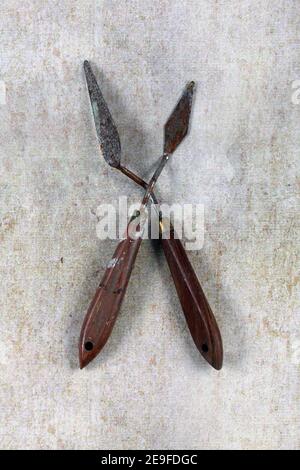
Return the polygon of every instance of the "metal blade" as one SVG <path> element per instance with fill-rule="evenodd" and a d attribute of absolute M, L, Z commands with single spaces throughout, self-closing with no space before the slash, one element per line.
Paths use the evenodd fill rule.
<path fill-rule="evenodd" d="M 109 165 L 116 168 L 120 166 L 121 152 L 121 146 L 118 132 L 110 112 L 101 92 L 94 74 L 88 61 L 84 61 L 84 67 L 85 75 L 91 103 L 97 135 L 101 150 L 106 161 Z"/>
<path fill-rule="evenodd" d="M 194 82 L 190 82 L 186 87 L 183 92 L 181 97 L 165 125 L 164 130 L 164 152 L 169 154 L 173 153 L 188 133 L 189 127 L 190 116 L 191 112 L 194 88 L 195 84 Z"/>

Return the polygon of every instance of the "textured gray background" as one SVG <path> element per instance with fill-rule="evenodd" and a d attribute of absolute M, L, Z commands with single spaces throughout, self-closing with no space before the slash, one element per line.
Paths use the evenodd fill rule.
<path fill-rule="evenodd" d="M 300 6 L 298 0 L 215 1 L 211 0 L 90 0 L 80 1 L 2 0 L 0 6 L 0 79 L 6 85 L 6 104 L 2 93 L 0 108 L 0 263 L 1 267 L 0 416 L 1 448 L 299 448 L 299 189 L 300 107 L 291 102 L 293 80 L 300 78 Z M 218 373 L 204 364 L 192 342 L 163 256 L 148 241 L 143 244 L 117 325 L 103 353 L 85 371 L 78 370 L 77 341 L 84 314 L 116 242 L 97 240 L 95 210 L 100 203 L 114 201 L 120 193 L 137 201 L 142 192 L 123 176 L 109 169 L 99 156 L 81 64 L 86 57 L 98 66 L 98 77 L 120 131 L 125 163 L 148 179 L 161 149 L 162 125 L 187 80 L 194 79 L 198 86 L 191 133 L 162 176 L 158 194 L 167 202 L 189 202 L 205 204 L 205 248 L 189 254 L 222 329 L 225 352 L 224 369 Z"/>

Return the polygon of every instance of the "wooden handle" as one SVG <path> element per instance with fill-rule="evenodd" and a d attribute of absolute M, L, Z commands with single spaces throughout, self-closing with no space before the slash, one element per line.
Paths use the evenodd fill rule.
<path fill-rule="evenodd" d="M 219 329 L 217 323 L 203 291 L 196 275 L 188 258 L 185 250 L 180 240 L 175 238 L 175 233 L 171 229 L 170 239 L 162 239 L 162 245 L 176 288 L 187 322 L 189 328 L 194 341 L 198 349 L 207 362 L 212 365 L 216 370 L 221 370 L 223 361 L 223 354 L 222 341 Z"/>
<path fill-rule="evenodd" d="M 141 238 L 133 240 L 129 236 L 120 242 L 111 260 L 108 265 L 103 278 L 87 311 L 82 327 L 79 344 L 79 349 L 80 367 L 83 368 L 99 353 L 106 343 L 111 333 L 121 306 L 132 270 L 141 242 Z"/>

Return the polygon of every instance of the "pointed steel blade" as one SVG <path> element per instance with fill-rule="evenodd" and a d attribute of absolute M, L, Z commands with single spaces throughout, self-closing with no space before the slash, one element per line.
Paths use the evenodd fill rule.
<path fill-rule="evenodd" d="M 191 112 L 192 107 L 193 95 L 195 84 L 192 80 L 185 88 L 180 99 L 177 104 L 166 123 L 164 127 L 164 152 L 169 154 L 173 153 L 182 141 L 186 136 L 188 132 Z"/>
<path fill-rule="evenodd" d="M 97 135 L 101 150 L 106 161 L 109 165 L 116 168 L 120 166 L 121 152 L 121 147 L 119 135 L 115 124 L 104 99 L 99 87 L 95 76 L 88 61 L 84 61 L 84 67 L 85 75 L 91 103 Z"/>

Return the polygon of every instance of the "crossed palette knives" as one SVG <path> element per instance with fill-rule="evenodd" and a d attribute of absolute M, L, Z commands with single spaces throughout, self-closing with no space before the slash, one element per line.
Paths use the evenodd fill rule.
<path fill-rule="evenodd" d="M 164 147 L 163 154 L 149 184 L 121 164 L 121 146 L 118 131 L 107 106 L 89 62 L 85 60 L 84 68 L 94 119 L 96 131 L 101 151 L 106 162 L 112 167 L 119 170 L 146 190 L 139 210 L 134 213 L 128 225 L 124 238 L 120 241 L 91 302 L 82 325 L 79 344 L 79 354 L 80 368 L 84 367 L 97 356 L 106 343 L 111 333 L 120 309 L 142 239 L 143 219 L 149 200 L 159 209 L 159 204 L 154 192 L 154 187 L 161 172 L 171 156 L 188 133 L 194 90 L 194 82 L 190 82 L 185 88 L 176 106 L 164 126 Z M 223 361 L 223 352 L 221 335 L 216 321 L 208 302 L 186 253 L 184 246 L 176 236 L 174 229 L 169 222 L 168 237 L 164 237 L 164 227 L 165 219 L 159 218 L 160 240 L 190 332 L 196 346 L 206 361 L 217 370 L 221 369 Z M 157 208 L 157 216 L 161 215 Z M 139 230 L 133 231 L 132 226 Z"/>

